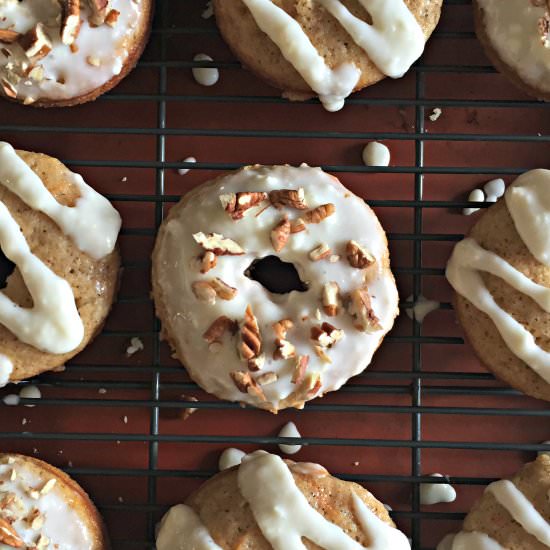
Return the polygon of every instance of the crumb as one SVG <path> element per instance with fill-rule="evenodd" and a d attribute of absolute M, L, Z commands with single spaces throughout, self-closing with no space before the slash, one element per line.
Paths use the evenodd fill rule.
<path fill-rule="evenodd" d="M 127 357 L 129 357 L 140 351 L 144 349 L 144 345 L 141 339 L 137 337 L 133 337 L 130 341 L 130 347 L 129 345 L 127 349 L 126 352 Z"/>
<path fill-rule="evenodd" d="M 191 415 L 197 411 L 197 408 L 192 408 L 191 407 L 183 409 L 183 419 L 184 421 L 188 419 Z M 182 394 L 180 399 L 187 401 L 198 402 L 197 398 L 193 396 L 189 396 Z"/>
<path fill-rule="evenodd" d="M 123 497 L 121 496 L 119 496 L 117 500 L 118 500 L 119 503 L 123 503 L 124 501 Z"/>
<path fill-rule="evenodd" d="M 353 466 L 359 466 L 360 462 L 359 461 L 355 461 L 354 463 L 353 461 Z"/>
<path fill-rule="evenodd" d="M 103 395 L 107 393 L 107 389 L 103 388 L 99 388 L 98 391 L 98 393 Z"/>
<path fill-rule="evenodd" d="M 433 122 L 437 121 L 440 117 L 442 113 L 442 109 L 438 107 L 437 107 L 433 109 L 432 113 L 429 117 L 429 119 Z"/>
<path fill-rule="evenodd" d="M 121 182 L 125 182 L 129 179 L 125 176 L 121 178 Z"/>
<path fill-rule="evenodd" d="M 124 424 L 128 424 L 128 417 L 125 415 L 123 418 L 123 420 Z"/>
<path fill-rule="evenodd" d="M 72 461 L 68 461 L 68 467 L 71 468 L 73 467 L 73 463 Z"/>
<path fill-rule="evenodd" d="M 204 10 L 201 15 L 202 19 L 207 19 L 211 18 L 214 14 L 213 9 L 212 0 L 210 0 L 206 2 L 206 6 Z"/>

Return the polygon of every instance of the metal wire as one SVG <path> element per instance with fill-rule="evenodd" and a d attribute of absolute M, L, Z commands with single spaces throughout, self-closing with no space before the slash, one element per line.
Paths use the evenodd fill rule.
<path fill-rule="evenodd" d="M 440 65 L 420 61 L 413 67 L 415 83 L 413 97 L 385 98 L 357 95 L 348 100 L 349 106 L 409 108 L 415 113 L 411 132 L 337 131 L 296 128 L 219 128 L 214 124 L 202 129 L 168 125 L 171 106 L 195 103 L 197 109 L 229 109 L 252 105 L 286 106 L 287 102 L 274 95 L 220 94 L 175 93 L 170 85 L 170 71 L 212 66 L 237 74 L 242 70 L 238 61 L 197 62 L 169 57 L 169 41 L 180 34 L 187 40 L 218 36 L 214 25 L 171 25 L 171 11 L 180 1 L 196 14 L 205 7 L 196 0 L 159 0 L 149 54 L 139 63 L 137 68 L 157 72 L 157 90 L 149 93 L 116 90 L 98 100 L 99 108 L 141 103 L 156 105 L 156 124 L 125 127 L 89 124 L 90 116 L 80 126 L 76 111 L 69 124 L 49 118 L 46 123 L 35 123 L 32 117 L 13 115 L 0 124 L 0 133 L 19 139 L 39 139 L 42 134 L 54 137 L 149 137 L 155 141 L 155 156 L 142 161 L 122 154 L 114 158 L 63 158 L 70 167 L 109 170 L 128 168 L 155 172 L 154 187 L 143 193 L 110 192 L 107 196 L 121 206 L 152 205 L 153 221 L 122 229 L 123 238 L 152 240 L 164 216 L 166 206 L 180 199 L 178 194 L 167 192 L 167 171 L 186 168 L 208 173 L 235 169 L 248 162 L 167 161 L 168 138 L 224 138 L 232 140 L 254 138 L 269 147 L 273 140 L 353 140 L 357 142 L 380 139 L 411 143 L 414 148 L 414 165 L 373 168 L 352 164 L 327 164 L 322 168 L 340 174 L 404 174 L 412 176 L 414 193 L 407 199 L 368 199 L 372 207 L 412 211 L 412 231 L 389 233 L 391 247 L 404 243 L 412 246 L 412 262 L 393 266 L 398 277 L 410 277 L 414 302 L 426 289 L 428 277 L 443 277 L 443 265 L 426 265 L 424 255 L 426 243 L 450 245 L 463 237 L 462 232 L 432 233 L 425 230 L 425 216 L 435 209 L 486 208 L 487 204 L 462 200 L 425 198 L 425 177 L 433 175 L 517 175 L 533 166 L 437 166 L 425 161 L 427 143 L 546 144 L 550 136 L 539 133 L 479 133 L 427 132 L 425 119 L 432 108 L 500 109 L 503 116 L 517 109 L 527 109 L 547 118 L 550 105 L 527 99 L 450 98 L 436 99 L 427 98 L 426 83 L 430 75 L 441 74 L 472 76 L 496 73 L 491 66 L 449 63 Z M 173 498 L 162 481 L 173 483 L 202 481 L 215 473 L 212 461 L 177 468 L 178 461 L 163 461 L 163 445 L 186 444 L 188 449 L 244 445 L 252 448 L 296 441 L 263 433 L 224 433 L 223 420 L 249 418 L 250 410 L 206 396 L 197 402 L 186 397 L 198 388 L 170 364 L 159 336 L 160 324 L 151 314 L 150 327 L 135 331 L 130 324 L 106 329 L 91 348 L 113 350 L 133 336 L 144 338 L 150 351 L 147 361 L 121 363 L 109 356 L 106 360 L 76 359 L 66 373 L 40 377 L 35 381 L 45 393 L 35 410 L 3 407 L 0 443 L 4 449 L 33 449 L 50 457 L 57 443 L 81 445 L 110 445 L 108 462 L 87 467 L 66 465 L 65 470 L 79 479 L 96 479 L 96 501 L 115 531 L 114 548 L 153 548 L 155 524 Z M 434 436 L 433 428 L 426 431 L 423 425 L 438 417 L 450 417 L 463 423 L 471 419 L 504 423 L 529 422 L 531 426 L 547 426 L 550 410 L 541 403 L 521 397 L 519 392 L 494 383 L 494 378 L 487 372 L 446 371 L 444 362 L 438 369 L 424 369 L 423 360 L 427 348 L 451 346 L 450 357 L 463 342 L 461 336 L 424 334 L 423 324 L 412 322 L 409 334 L 390 334 L 384 346 L 400 345 L 408 367 L 366 371 L 356 382 L 341 389 L 335 398 L 312 401 L 301 414 L 322 420 L 337 415 L 337 422 L 344 424 L 357 415 L 372 423 L 389 415 L 410 426 L 410 437 L 326 436 L 322 430 L 299 441 L 318 453 L 321 463 L 327 447 L 332 454 L 342 449 L 366 449 L 382 453 L 403 450 L 410 451 L 408 473 L 337 473 L 341 478 L 364 483 L 395 484 L 409 493 L 409 503 L 392 513 L 409 531 L 415 550 L 424 550 L 435 545 L 429 532 L 436 521 L 460 520 L 467 508 L 430 510 L 420 505 L 420 483 L 430 480 L 424 467 L 427 451 L 470 452 L 473 465 L 482 451 L 501 460 L 504 456 L 550 449 L 536 441 L 524 442 L 517 427 L 510 438 L 456 439 L 451 431 Z M 120 410 L 147 413 L 145 429 L 132 430 L 103 422 L 83 428 L 63 427 L 61 420 L 66 414 L 101 415 L 106 408 L 118 420 Z M 198 416 L 209 412 L 220 415 L 220 428 L 203 432 L 167 433 L 162 414 L 196 407 Z M 148 286 L 131 293 L 122 286 L 118 305 L 127 308 L 152 308 Z M 124 479 L 147 482 L 142 492 L 114 500 L 106 488 Z M 481 487 L 496 478 L 478 473 L 449 477 L 457 487 Z M 116 445 L 145 444 L 147 458 L 138 464 L 129 464 Z M 19 427 L 21 409 L 27 417 L 40 410 L 50 422 L 23 433 Z M 148 252 L 137 259 L 124 258 L 124 268 L 129 275 L 149 271 Z M 473 31 L 436 31 L 433 40 L 473 40 Z M 446 0 L 444 8 L 469 6 L 469 0 Z M 441 303 L 440 310 L 451 310 L 450 302 Z M 21 399 L 21 405 L 37 404 L 34 400 Z M 412 302 L 402 301 L 401 308 L 411 307 Z M 438 398 L 449 400 L 443 406 Z"/>

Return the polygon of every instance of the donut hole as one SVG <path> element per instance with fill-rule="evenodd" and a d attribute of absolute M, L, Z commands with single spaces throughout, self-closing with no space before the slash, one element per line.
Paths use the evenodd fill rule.
<path fill-rule="evenodd" d="M 0 248 L 0 289 L 5 289 L 7 285 L 7 280 L 14 271 L 16 267 L 14 263 L 9 260 Z"/>
<path fill-rule="evenodd" d="M 271 255 L 263 258 L 254 260 L 245 272 L 247 277 L 259 283 L 271 293 L 280 294 L 286 294 L 293 291 L 304 292 L 308 290 L 308 285 L 301 280 L 297 270 L 293 263 L 284 262 L 277 256 Z"/>

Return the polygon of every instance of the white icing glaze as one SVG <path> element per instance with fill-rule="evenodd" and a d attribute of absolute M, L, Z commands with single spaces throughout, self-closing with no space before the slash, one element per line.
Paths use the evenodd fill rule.
<path fill-rule="evenodd" d="M 523 241 L 534 257 L 544 265 L 550 266 L 550 170 L 537 169 L 527 172 L 518 177 L 505 193 L 506 204 L 515 226 Z"/>
<path fill-rule="evenodd" d="M 52 219 L 75 243 L 77 247 L 94 258 L 99 259 L 110 253 L 114 249 L 121 223 L 121 217 L 108 200 L 86 184 L 80 175 L 72 174 L 74 183 L 78 188 L 80 195 L 73 207 L 68 207 L 60 204 L 47 189 L 39 177 L 16 153 L 12 146 L 4 142 L 0 142 L 0 183 L 15 194 L 29 206 L 34 209 L 42 212 Z"/>
<path fill-rule="evenodd" d="M 385 145 L 379 142 L 374 141 L 367 144 L 363 149 L 362 156 L 363 161 L 366 166 L 378 166 L 387 167 L 390 163 L 391 156 L 389 148 Z"/>
<path fill-rule="evenodd" d="M 40 491 L 51 478 L 46 471 L 40 475 L 32 468 L 28 466 L 19 458 L 15 458 L 13 463 L 0 464 L 0 496 L 5 492 L 14 493 L 21 501 L 26 512 L 21 519 L 17 519 L 13 525 L 18 534 L 26 542 L 25 547 L 33 547 L 40 533 L 48 537 L 52 544 L 46 548 L 55 548 L 59 550 L 87 550 L 95 547 L 92 533 L 87 525 L 85 517 L 80 516 L 74 508 L 74 502 L 66 498 L 59 484 L 54 485 L 50 491 L 40 495 L 37 499 L 31 497 L 26 488 Z M 40 531 L 33 530 L 25 519 L 35 507 L 44 517 L 44 524 Z M 12 480 L 12 471 L 16 471 L 16 479 Z M 0 548 L 10 548 L 4 546 L 0 544 Z M 2 514 L 7 513 L 4 508 Z"/>
<path fill-rule="evenodd" d="M 214 67 L 193 67 L 192 72 L 193 76 L 197 83 L 203 86 L 211 86 L 217 83 L 219 79 L 219 70 Z M 193 61 L 213 61 L 213 58 L 208 55 L 203 53 L 200 53 L 194 56 Z"/>
<path fill-rule="evenodd" d="M 19 395 L 15 394 L 9 394 L 3 397 L 3 403 L 8 406 L 17 406 L 20 404 L 20 400 Z"/>
<path fill-rule="evenodd" d="M 177 171 L 179 175 L 186 175 L 190 170 L 190 168 L 181 168 L 177 170 Z M 196 163 L 197 159 L 191 156 L 186 158 L 181 162 L 190 163 Z"/>
<path fill-rule="evenodd" d="M 421 27 L 402 0 L 387 0 L 383 2 L 376 0 L 360 0 L 361 5 L 372 15 L 373 25 L 368 24 L 353 16 L 339 0 L 317 0 L 321 5 L 333 15 L 384 74 L 396 78 L 402 76 L 423 52 L 425 40 Z M 337 111 L 343 107 L 345 98 L 355 89 L 360 77 L 360 70 L 352 63 L 346 63 L 332 69 L 327 65 L 297 21 L 270 0 L 243 0 L 251 12 L 257 24 L 279 48 L 282 54 L 296 69 L 308 84 L 318 95 L 325 108 L 330 111 Z"/>
<path fill-rule="evenodd" d="M 301 436 L 296 426 L 293 422 L 288 422 L 280 431 L 278 435 L 280 437 L 289 437 L 300 438 Z M 303 445 L 278 444 L 279 448 L 283 453 L 291 455 L 298 453 L 301 449 Z"/>
<path fill-rule="evenodd" d="M 497 52 L 500 58 L 519 74 L 521 78 L 529 84 L 541 90 L 550 90 L 550 48 L 545 46 L 538 28 L 539 20 L 545 15 L 545 7 L 536 7 L 530 0 L 478 0 L 478 4 L 484 11 L 485 30 L 493 47 Z"/>
<path fill-rule="evenodd" d="M 84 335 L 84 327 L 76 306 L 71 286 L 47 267 L 38 257 L 32 254 L 20 228 L 4 204 L 0 202 L 0 246 L 6 257 L 18 267 L 33 300 L 33 308 L 23 308 L 16 304 L 4 294 L 0 292 L 0 323 L 17 336 L 18 339 L 39 349 L 51 353 L 64 353 L 74 350 L 80 343 Z M 0 171 L 4 168 L 0 159 Z"/>
<path fill-rule="evenodd" d="M 422 323 L 425 317 L 430 313 L 437 310 L 440 306 L 440 303 L 436 301 L 427 299 L 424 295 L 419 295 L 416 301 L 411 308 L 406 308 L 405 312 L 410 319 L 414 319 L 420 323 Z M 410 295 L 407 299 L 407 302 L 412 302 L 414 299 L 414 295 Z"/>
<path fill-rule="evenodd" d="M 508 511 L 515 521 L 521 525 L 523 529 L 534 536 L 545 546 L 550 547 L 550 525 L 541 515 L 536 509 L 531 502 L 510 480 L 501 480 L 490 484 L 485 491 L 491 493 L 502 506 Z"/>
<path fill-rule="evenodd" d="M 345 258 L 345 247 L 348 240 L 354 238 L 364 245 L 377 260 L 378 267 L 386 251 L 386 240 L 374 215 L 365 210 L 364 202 L 351 194 L 333 178 L 318 168 L 281 166 L 277 167 L 255 167 L 227 176 L 223 182 L 204 187 L 187 200 L 184 214 L 167 222 L 162 246 L 156 256 L 158 282 L 168 299 L 165 304 L 179 348 L 185 350 L 186 366 L 196 381 L 205 389 L 225 399 L 260 404 L 257 397 L 238 391 L 228 374 L 233 371 L 247 369 L 236 353 L 236 338 L 226 337 L 214 354 L 201 336 L 216 318 L 222 315 L 242 321 L 246 307 L 250 304 L 260 326 L 266 359 L 261 372 L 276 372 L 278 380 L 262 387 L 267 399 L 276 409 L 280 401 L 296 390 L 296 385 L 291 382 L 295 360 L 273 359 L 274 343 L 273 324 L 285 318 L 292 319 L 295 326 L 288 332 L 288 339 L 296 348 L 296 355 L 309 355 L 308 373 L 319 373 L 323 377 L 320 394 L 338 389 L 346 380 L 362 371 L 369 364 L 381 338 L 392 326 L 397 309 L 398 297 L 392 275 L 376 268 L 368 285 L 373 307 L 383 329 L 373 333 L 360 332 L 353 325 L 353 319 L 344 309 L 335 317 L 321 317 L 346 333 L 344 339 L 326 351 L 333 364 L 324 363 L 314 352 L 310 338 L 310 328 L 321 323 L 315 316 L 321 305 L 320 299 L 325 281 L 337 281 L 343 296 L 363 284 L 364 272 L 350 266 Z M 285 294 L 271 294 L 259 283 L 248 278 L 245 273 L 254 260 L 275 254 L 270 239 L 270 232 L 286 213 L 292 221 L 304 213 L 298 210 L 269 208 L 257 217 L 253 209 L 240 221 L 234 222 L 221 207 L 219 195 L 232 192 L 265 191 L 305 188 L 305 198 L 310 208 L 329 203 L 335 204 L 335 213 L 318 224 L 309 224 L 306 231 L 292 235 L 285 247 L 278 255 L 282 261 L 294 263 L 302 281 L 310 282 L 308 291 Z M 198 231 L 220 233 L 240 244 L 246 253 L 238 256 L 219 256 L 216 267 L 202 276 L 194 266 L 201 249 L 191 236 Z M 195 280 L 209 280 L 218 277 L 239 291 L 231 301 L 219 300 L 213 305 L 198 302 L 190 287 Z M 325 241 L 341 259 L 334 263 L 327 261 L 312 262 L 307 256 L 313 247 Z"/>
<path fill-rule="evenodd" d="M 483 189 L 486 194 L 493 197 L 498 198 L 502 197 L 504 194 L 506 189 L 504 180 L 501 178 L 498 178 L 491 180 L 484 184 Z"/>
<path fill-rule="evenodd" d="M 34 385 L 29 385 L 21 388 L 19 395 L 20 398 L 28 399 L 32 399 L 39 400 L 42 396 L 40 389 Z M 25 406 L 29 408 L 35 407 L 35 404 L 26 404 Z"/>
<path fill-rule="evenodd" d="M 10 376 L 13 371 L 13 364 L 11 360 L 6 356 L 0 353 L 0 388 L 5 387 L 9 382 Z"/>
<path fill-rule="evenodd" d="M 473 239 L 467 238 L 457 244 L 447 265 L 446 276 L 450 283 L 457 292 L 473 303 L 475 307 L 488 315 L 495 325 L 506 344 L 513 353 L 528 365 L 546 381 L 550 383 L 550 353 L 546 352 L 536 344 L 534 337 L 517 321 L 497 304 L 485 285 L 479 272 L 484 271 L 500 277 L 511 286 L 529 296 L 534 300 L 546 311 L 550 311 L 550 289 L 535 283 L 497 255 L 480 247 Z"/>
<path fill-rule="evenodd" d="M 456 501 L 456 491 L 450 484 L 444 483 L 422 483 L 420 486 L 420 503 L 424 505 L 432 505 L 440 503 L 448 503 Z M 440 473 L 435 473 L 430 476 L 433 477 L 443 477 Z"/>
<path fill-rule="evenodd" d="M 439 543 L 436 550 L 507 550 L 499 544 L 493 539 L 486 534 L 481 532 L 468 532 L 462 531 L 456 534 L 449 534 Z"/>
<path fill-rule="evenodd" d="M 485 202 L 485 196 L 484 192 L 480 189 L 473 189 L 468 196 L 468 202 Z M 470 215 L 478 211 L 480 208 L 473 208 L 469 207 L 463 209 L 463 215 Z"/>
<path fill-rule="evenodd" d="M 191 507 L 181 504 L 171 508 L 162 519 L 156 542 L 156 546 L 157 550 L 223 550 L 214 541 L 201 521 L 197 513 Z"/>
<path fill-rule="evenodd" d="M 243 457 L 247 455 L 242 450 L 234 448 L 226 448 L 220 456 L 218 464 L 219 470 L 221 471 L 240 465 Z"/>
<path fill-rule="evenodd" d="M 14 69 L 18 73 L 22 73 L 29 62 L 23 50 L 18 44 L 2 44 L 2 48 L 10 52 L 10 57 L 0 54 L 0 79 L 5 78 L 14 85 L 19 99 L 35 100 L 40 99 L 62 100 L 80 96 L 99 88 L 120 73 L 128 57 L 128 49 L 136 38 L 136 34 L 142 24 L 141 20 L 144 13 L 139 2 L 127 0 L 112 0 L 112 7 L 121 13 L 114 27 L 105 24 L 92 28 L 89 23 L 90 11 L 86 2 L 82 3 L 81 16 L 82 24 L 75 43 L 79 50 L 74 54 L 69 46 L 62 44 L 60 36 L 60 26 L 61 4 L 51 0 L 24 0 L 20 2 L 9 2 L 3 5 L 1 27 L 24 33 L 40 22 L 45 23 L 53 47 L 51 53 L 36 63 L 44 68 L 44 78 L 40 81 L 24 77 L 17 82 L 13 78 Z M 98 60 L 100 66 L 94 66 L 87 61 L 90 57 Z"/>
<path fill-rule="evenodd" d="M 308 501 L 297 487 L 289 470 L 280 457 L 265 453 L 252 453 L 243 460 L 238 473 L 239 490 L 250 506 L 253 515 L 263 534 L 275 550 L 305 550 L 301 537 L 305 537 L 326 550 L 361 550 L 365 548 L 346 534 L 341 528 L 325 519 L 322 515 L 309 505 Z M 355 496 L 354 505 L 360 525 L 372 541 L 369 550 L 397 550 L 410 548 L 406 537 L 400 532 L 378 519 L 359 498 Z"/>

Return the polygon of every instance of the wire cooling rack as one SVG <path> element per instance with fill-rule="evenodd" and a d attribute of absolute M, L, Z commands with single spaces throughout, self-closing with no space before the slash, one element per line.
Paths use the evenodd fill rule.
<path fill-rule="evenodd" d="M 545 448 L 550 411 L 544 403 L 527 398 L 495 381 L 476 361 L 454 319 L 443 268 L 451 249 L 476 219 L 462 215 L 462 207 L 487 205 L 467 203 L 469 191 L 498 175 L 508 181 L 526 169 L 548 166 L 549 106 L 523 96 L 490 66 L 473 34 L 470 1 L 445 0 L 443 18 L 422 59 L 403 80 L 383 82 L 351 98 L 341 113 L 326 114 L 316 101 L 291 105 L 240 67 L 221 40 L 213 20 L 200 17 L 206 6 L 203 0 L 159 0 L 150 45 L 134 73 L 114 91 L 92 104 L 63 110 L 39 110 L 1 103 L 0 137 L 22 148 L 45 152 L 62 159 L 114 202 L 125 220 L 120 242 L 124 269 L 119 299 L 101 336 L 63 371 L 34 379 L 44 396 L 38 401 L 22 400 L 19 407 L 1 407 L 0 448 L 33 454 L 63 468 L 86 487 L 105 516 L 115 548 L 153 548 L 155 524 L 168 506 L 181 501 L 215 471 L 219 453 L 226 447 L 277 449 L 279 428 L 292 419 L 303 435 L 299 460 L 320 462 L 342 478 L 365 484 L 384 502 L 392 505 L 395 522 L 412 537 L 414 550 L 434 548 L 444 533 L 458 529 L 464 514 L 488 482 L 510 474 Z M 157 229 L 170 205 L 185 191 L 219 173 L 251 163 L 281 163 L 322 165 L 374 207 L 388 233 L 403 310 L 422 295 L 441 303 L 421 324 L 402 314 L 369 369 L 335 393 L 309 403 L 303 411 L 285 411 L 276 416 L 216 400 L 193 385 L 159 338 L 159 327 L 149 295 L 150 254 Z M 459 494 L 455 503 L 421 506 L 418 488 L 434 471 L 447 475 Z M 392 150 L 392 166 L 383 170 L 361 165 L 361 148 L 371 139 L 383 140 Z M 191 75 L 192 67 L 218 66 L 221 81 L 210 89 L 197 85 Z M 132 336 L 143 340 L 144 349 L 128 357 L 126 351 Z M 193 63 L 193 55 L 202 51 L 214 57 L 214 63 Z M 443 110 L 438 120 L 430 120 L 434 107 Z M 183 410 L 192 407 L 197 410 L 183 421 Z M 190 155 L 197 158 L 197 164 L 181 162 Z M 180 168 L 191 168 L 185 176 L 177 173 Z M 2 395 L 18 390 L 8 386 Z"/>

